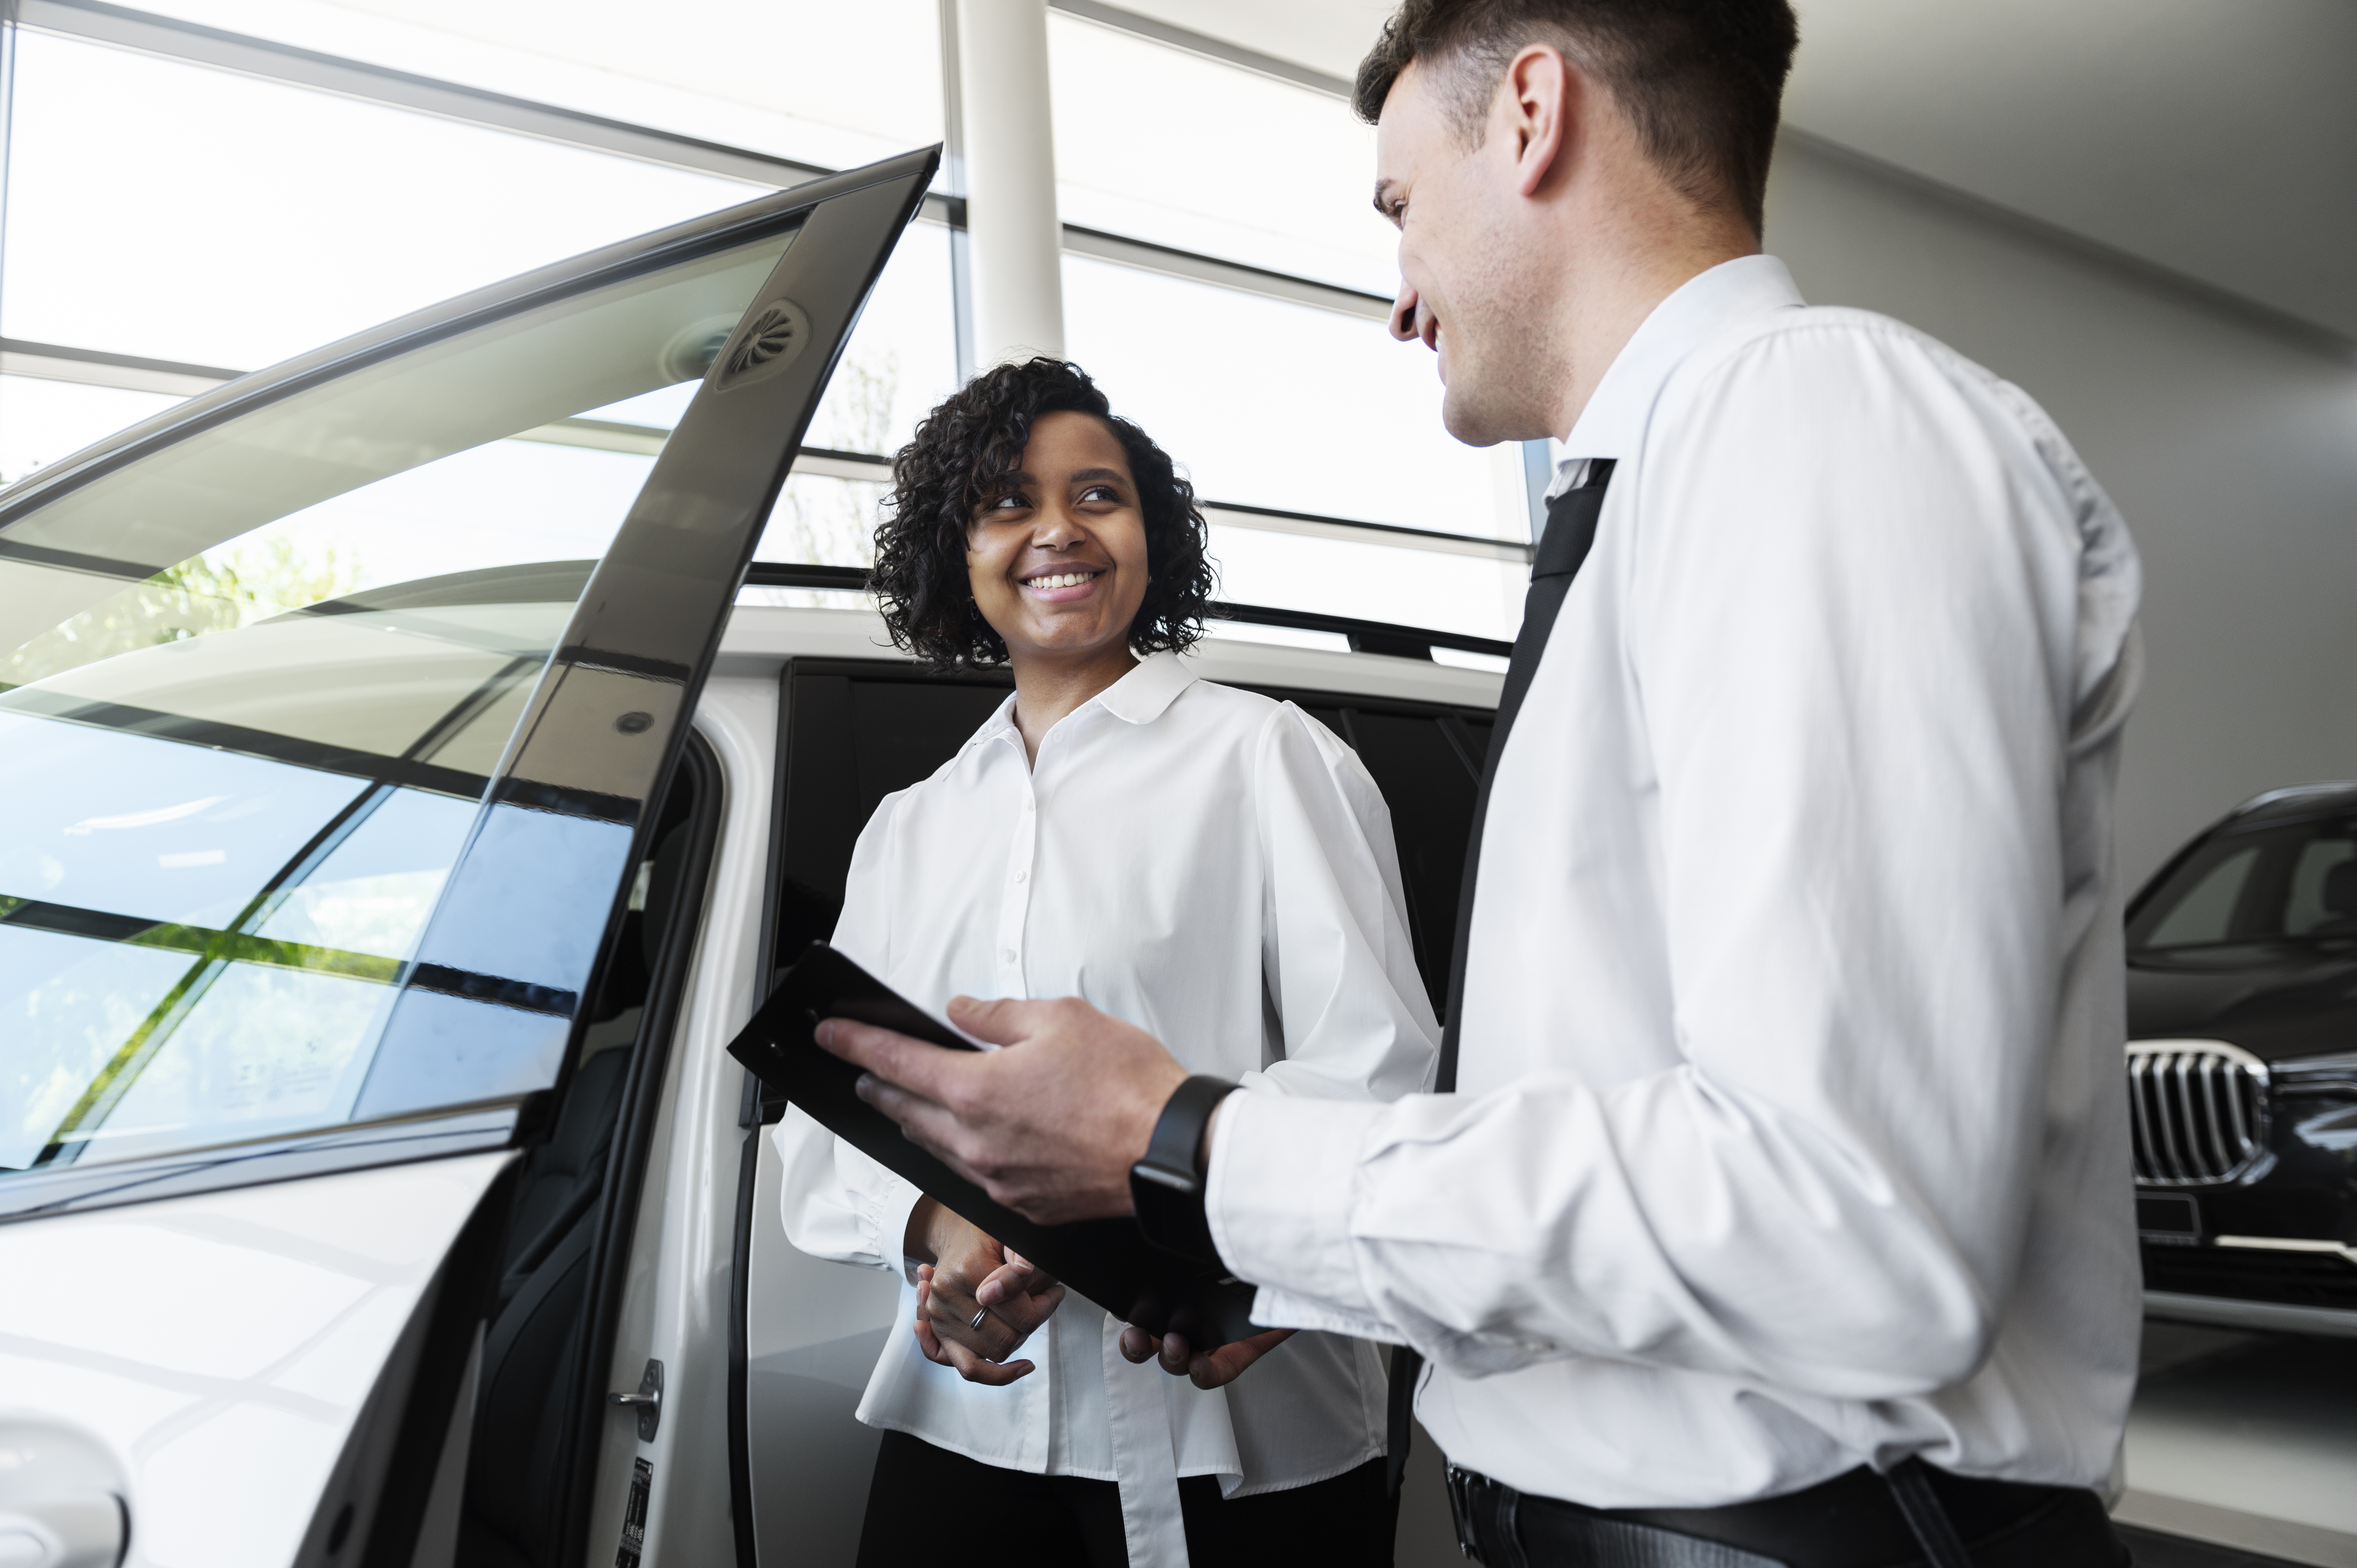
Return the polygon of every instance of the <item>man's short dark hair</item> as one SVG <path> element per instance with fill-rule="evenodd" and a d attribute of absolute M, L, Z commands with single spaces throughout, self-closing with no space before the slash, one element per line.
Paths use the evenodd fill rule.
<path fill-rule="evenodd" d="M 1034 424 L 1043 414 L 1079 412 L 1101 422 L 1122 446 L 1138 492 L 1147 548 L 1148 585 L 1127 638 L 1134 653 L 1184 650 L 1199 639 L 1215 587 L 1205 524 L 1190 483 L 1177 473 L 1172 460 L 1136 424 L 1112 413 L 1107 398 L 1077 365 L 1041 356 L 989 369 L 932 410 L 893 459 L 894 488 L 875 536 L 875 565 L 870 579 L 895 645 L 940 668 L 996 665 L 1008 656 L 1004 641 L 984 618 L 971 596 L 966 553 L 969 527 L 978 510 L 1012 494 Z"/>
<path fill-rule="evenodd" d="M 1736 201 L 1757 233 L 1763 229 L 1764 196 L 1783 89 L 1799 36 L 1790 0 L 1405 0 L 1359 69 L 1353 103 L 1361 119 L 1375 123 L 1397 78 L 1413 60 L 1454 76 L 1440 84 L 1445 107 L 1460 134 L 1479 143 L 1498 82 L 1516 53 L 1532 43 L 1549 44 L 1604 85 L 1632 124 L 1646 154 L 1684 196 L 1698 202 Z"/>

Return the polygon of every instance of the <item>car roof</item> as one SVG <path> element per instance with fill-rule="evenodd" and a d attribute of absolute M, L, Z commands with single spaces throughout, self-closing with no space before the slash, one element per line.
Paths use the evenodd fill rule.
<path fill-rule="evenodd" d="M 2357 808 L 2357 780 L 2339 780 L 2290 786 L 2267 790 L 2239 804 L 2221 824 L 2218 831 L 2238 831 Z"/>
<path fill-rule="evenodd" d="M 1208 636 L 1188 655 L 1201 677 L 1225 683 L 1306 691 L 1344 697 L 1383 698 L 1494 710 L 1504 678 L 1500 674 L 1415 658 L 1286 646 L 1254 639 L 1254 628 L 1214 623 L 1213 635 Z M 891 645 L 881 617 L 871 608 L 783 607 L 739 603 L 724 635 L 715 676 L 773 676 L 791 657 L 915 662 Z"/>

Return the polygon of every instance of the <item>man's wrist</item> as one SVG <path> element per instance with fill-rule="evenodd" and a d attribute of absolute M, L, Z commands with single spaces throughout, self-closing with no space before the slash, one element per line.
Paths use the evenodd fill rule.
<path fill-rule="evenodd" d="M 1164 1102 L 1143 1157 L 1130 1166 L 1129 1179 L 1135 1219 L 1146 1240 L 1165 1250 L 1208 1262 L 1219 1256 L 1210 1236 L 1204 1206 L 1209 1124 L 1226 1098 L 1240 1087 L 1232 1081 L 1199 1075 L 1183 1079 Z"/>

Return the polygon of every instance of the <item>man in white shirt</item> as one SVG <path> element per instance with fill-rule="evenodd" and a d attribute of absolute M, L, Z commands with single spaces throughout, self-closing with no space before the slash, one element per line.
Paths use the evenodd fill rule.
<path fill-rule="evenodd" d="M 2126 1561 L 2095 1494 L 2112 1477 L 2134 1375 L 2138 1298 L 2124 1089 L 2120 895 L 2110 841 L 2119 734 L 2135 688 L 2138 564 L 2121 519 L 2030 399 L 1907 326 L 1859 311 L 1808 307 L 1758 240 L 1765 177 L 1794 26 L 1782 0 L 1410 0 L 1361 71 L 1360 112 L 1379 123 L 1377 204 L 1402 230 L 1397 334 L 1438 351 L 1449 430 L 1471 444 L 1559 435 L 1566 448 L 1491 755 L 1451 1025 L 1458 1091 L 1376 1105 L 1203 1093 L 1151 1037 L 1073 1002 L 959 1004 L 953 1020 L 1007 1050 L 958 1057 L 838 1020 L 824 1037 L 871 1072 L 870 1097 L 1008 1204 L 1047 1221 L 1134 1211 L 1129 1166 L 1217 1101 L 1198 1140 L 1204 1220 L 1226 1267 L 1261 1288 L 1255 1319 L 1405 1342 L 1432 1361 L 1415 1408 L 1447 1452 L 1462 1538 L 1489 1563 L 2054 1564 Z"/>

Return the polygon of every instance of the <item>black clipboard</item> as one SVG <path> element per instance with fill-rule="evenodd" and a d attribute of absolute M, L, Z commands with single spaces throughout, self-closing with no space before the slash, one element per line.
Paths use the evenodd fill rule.
<path fill-rule="evenodd" d="M 1115 1317 L 1157 1334 L 1178 1331 L 1197 1349 L 1209 1349 L 1263 1331 L 1248 1319 L 1254 1288 L 1229 1276 L 1220 1265 L 1203 1263 L 1154 1246 L 1128 1217 L 1041 1226 L 996 1203 L 903 1133 L 897 1124 L 856 1096 L 859 1070 L 816 1044 L 813 1028 L 825 1016 L 852 1018 L 952 1049 L 978 1048 L 823 942 L 811 944 L 727 1048 L 748 1069 L 823 1126 L 1037 1264 Z"/>

